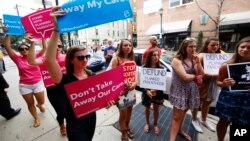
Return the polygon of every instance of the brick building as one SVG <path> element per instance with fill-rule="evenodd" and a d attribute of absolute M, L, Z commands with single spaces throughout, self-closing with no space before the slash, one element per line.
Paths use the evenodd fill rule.
<path fill-rule="evenodd" d="M 218 8 L 217 4 L 219 0 L 196 0 L 200 7 L 206 11 L 204 12 L 200 9 L 194 0 L 141 0 L 136 2 L 137 10 L 137 43 L 139 48 L 143 48 L 148 46 L 149 44 L 148 40 L 150 35 L 157 35 L 159 39 L 161 32 L 161 26 L 162 28 L 162 33 L 163 47 L 167 48 L 176 48 L 180 43 L 184 39 L 189 36 L 197 38 L 200 31 L 204 32 L 203 33 L 203 41 L 208 37 L 216 37 L 216 25 L 209 17 L 210 15 L 215 21 L 218 16 Z M 220 19 L 221 21 L 219 25 L 219 37 L 223 48 L 232 49 L 236 42 L 242 38 L 250 35 L 250 5 L 249 0 L 224 0 L 221 10 Z M 162 18 L 162 27 L 161 24 L 161 17 L 159 11 L 160 7 L 163 9 Z"/>

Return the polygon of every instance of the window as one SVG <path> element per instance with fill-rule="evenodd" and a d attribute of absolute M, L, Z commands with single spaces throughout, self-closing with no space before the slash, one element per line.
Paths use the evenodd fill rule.
<path fill-rule="evenodd" d="M 115 31 L 113 29 L 113 38 L 115 35 Z"/>
<path fill-rule="evenodd" d="M 117 35 L 119 38 L 119 31 L 117 31 Z"/>
<path fill-rule="evenodd" d="M 95 30 L 95 34 L 98 35 L 98 29 L 96 28 Z"/>
<path fill-rule="evenodd" d="M 170 7 L 174 7 L 184 5 L 195 1 L 193 0 L 169 0 L 169 3 Z"/>

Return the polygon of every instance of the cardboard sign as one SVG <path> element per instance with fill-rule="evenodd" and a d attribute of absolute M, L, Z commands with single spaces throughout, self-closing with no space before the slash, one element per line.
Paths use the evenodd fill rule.
<path fill-rule="evenodd" d="M 235 84 L 234 85 L 230 87 L 230 91 L 248 91 L 249 88 L 250 90 L 250 62 L 246 62 L 248 63 L 244 63 L 228 64 L 227 66 L 228 72 L 228 76 L 229 78 L 233 78 L 235 80 Z"/>
<path fill-rule="evenodd" d="M 124 80 L 122 66 L 120 66 L 113 69 L 85 79 L 67 84 L 64 86 L 66 90 L 67 95 L 71 104 L 72 108 L 74 111 L 76 117 L 79 118 L 83 116 L 96 111 L 107 106 L 108 101 L 114 100 L 118 98 L 123 91 L 124 89 Z"/>
<path fill-rule="evenodd" d="M 203 54 L 203 58 L 204 70 L 205 74 L 216 74 L 214 75 L 218 74 L 219 70 L 219 69 L 222 64 L 223 63 L 229 60 L 230 59 L 230 55 L 226 54 L 212 53 L 205 53 Z"/>
<path fill-rule="evenodd" d="M 36 12 L 30 14 L 22 18 L 21 17 L 21 21 L 26 32 L 31 33 L 33 36 L 34 40 L 38 40 L 45 39 L 50 37 L 54 28 L 54 25 L 52 21 L 50 16 L 51 8 L 47 8 L 47 9 L 40 10 Z"/>
<path fill-rule="evenodd" d="M 23 27 L 21 23 L 20 17 L 18 16 L 9 15 L 3 14 L 4 22 L 5 27 L 7 27 L 7 31 L 6 34 L 9 35 L 24 35 L 24 31 Z"/>
<path fill-rule="evenodd" d="M 66 12 L 66 16 L 58 17 L 58 22 L 59 32 L 62 33 L 74 31 L 90 27 L 96 26 L 102 24 L 119 20 L 121 20 L 133 17 L 133 13 L 131 9 L 130 4 L 128 0 L 96 0 L 76 0 L 68 2 L 62 5 L 62 10 Z"/>
<path fill-rule="evenodd" d="M 151 68 L 145 68 L 143 67 L 139 70 L 142 70 L 139 72 L 140 78 L 140 87 L 142 88 L 146 88 L 150 89 L 166 91 L 166 80 L 167 82 L 166 78 L 167 78 L 166 76 L 167 74 L 165 69 Z"/>
<path fill-rule="evenodd" d="M 136 81 L 135 78 L 136 80 L 136 65 L 134 61 L 130 61 L 132 62 L 127 62 L 123 64 L 124 78 L 124 83 L 132 83 Z"/>
<path fill-rule="evenodd" d="M 55 86 L 55 85 L 52 80 L 50 75 L 49 74 L 47 67 L 45 63 L 43 63 L 43 64 L 39 66 L 41 71 L 42 76 L 44 84 L 46 88 L 50 86 Z M 66 73 L 66 70 L 64 61 L 62 62 L 58 62 L 62 72 L 65 73 Z"/>

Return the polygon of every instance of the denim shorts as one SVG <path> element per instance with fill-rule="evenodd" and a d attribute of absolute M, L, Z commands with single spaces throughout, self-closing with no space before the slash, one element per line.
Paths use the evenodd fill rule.
<path fill-rule="evenodd" d="M 223 88 L 220 93 L 218 101 L 216 105 L 215 114 L 221 118 L 230 122 L 234 122 L 241 125 L 250 125 L 250 92 L 231 92 L 227 89 Z"/>

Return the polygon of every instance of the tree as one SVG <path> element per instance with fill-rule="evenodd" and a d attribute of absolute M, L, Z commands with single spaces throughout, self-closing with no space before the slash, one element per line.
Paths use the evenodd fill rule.
<path fill-rule="evenodd" d="M 203 32 L 201 31 L 199 31 L 198 36 L 198 41 L 197 46 L 199 51 L 202 47 L 202 46 Z"/>
<path fill-rule="evenodd" d="M 195 2 L 201 11 L 202 11 L 206 14 L 208 15 L 209 19 L 211 19 L 215 24 L 215 37 L 219 38 L 219 27 L 220 23 L 223 19 L 220 20 L 221 13 L 223 5 L 223 4 L 225 0 L 217 0 L 217 9 L 218 7 L 217 11 L 218 9 L 217 13 L 217 17 L 215 19 L 213 18 L 212 17 L 210 14 L 199 5 L 198 0 L 195 0 Z"/>

